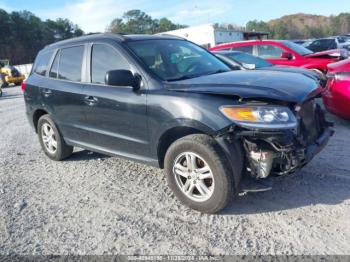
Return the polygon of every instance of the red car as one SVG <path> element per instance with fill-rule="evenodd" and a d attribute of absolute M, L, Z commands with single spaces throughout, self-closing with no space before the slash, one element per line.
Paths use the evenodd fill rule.
<path fill-rule="evenodd" d="M 276 65 L 280 65 L 295 66 L 310 69 L 316 69 L 325 73 L 328 64 L 347 58 L 348 54 L 348 50 L 331 50 L 315 53 L 308 49 L 302 46 L 286 40 L 252 40 L 254 41 L 235 42 L 223 44 L 217 46 L 210 49 L 211 51 L 228 50 L 245 52 L 265 59 Z"/>
<path fill-rule="evenodd" d="M 331 112 L 341 117 L 346 119 L 350 119 L 350 59 L 342 61 L 328 65 L 328 73 L 327 75 L 328 79 L 326 87 L 323 93 L 323 99 L 325 107 Z"/>

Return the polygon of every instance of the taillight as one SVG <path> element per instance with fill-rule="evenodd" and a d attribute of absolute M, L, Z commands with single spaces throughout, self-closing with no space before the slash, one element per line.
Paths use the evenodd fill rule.
<path fill-rule="evenodd" d="M 24 91 L 26 87 L 26 83 L 24 80 L 21 84 L 21 90 Z"/>

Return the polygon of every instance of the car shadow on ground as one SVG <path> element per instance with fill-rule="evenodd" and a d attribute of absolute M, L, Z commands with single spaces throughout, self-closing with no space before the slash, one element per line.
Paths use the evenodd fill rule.
<path fill-rule="evenodd" d="M 81 161 L 92 160 L 105 159 L 111 157 L 109 156 L 98 153 L 93 152 L 86 150 L 81 150 L 79 151 L 75 151 L 68 159 L 64 160 L 68 162 L 71 161 Z"/>
<path fill-rule="evenodd" d="M 308 206 L 313 206 L 318 204 L 325 205 L 336 205 L 350 199 L 350 174 L 340 178 L 329 174 L 322 176 L 314 174 L 310 172 L 300 171 L 298 173 L 285 177 L 276 178 L 272 190 L 264 192 L 250 193 L 243 195 L 237 196 L 226 209 L 221 212 L 221 214 L 226 215 L 253 214 L 269 212 L 275 212 Z"/>

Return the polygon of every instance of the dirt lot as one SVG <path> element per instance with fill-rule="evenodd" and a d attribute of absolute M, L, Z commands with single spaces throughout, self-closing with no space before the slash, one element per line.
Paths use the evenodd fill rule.
<path fill-rule="evenodd" d="M 63 162 L 51 162 L 41 151 L 36 135 L 31 129 L 25 117 L 23 97 L 18 87 L 4 89 L 4 95 L 0 101 L 0 254 L 179 254 L 350 254 L 350 123 L 332 117 L 336 122 L 336 134 L 326 149 L 301 171 L 292 176 L 278 178 L 272 191 L 245 195 L 238 198 L 232 205 L 219 215 L 204 215 L 182 206 L 174 197 L 168 188 L 162 171 L 154 168 L 113 157 L 77 150 L 71 158 Z"/>

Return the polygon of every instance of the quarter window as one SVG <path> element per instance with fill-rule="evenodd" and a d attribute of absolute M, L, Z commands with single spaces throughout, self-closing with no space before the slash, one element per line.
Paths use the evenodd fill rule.
<path fill-rule="evenodd" d="M 73 47 L 62 49 L 61 52 L 59 66 L 59 74 L 57 78 L 76 82 L 80 82 L 81 80 L 82 63 L 84 51 L 84 46 L 75 46 L 77 47 Z"/>
<path fill-rule="evenodd" d="M 91 82 L 99 84 L 105 84 L 105 76 L 108 71 L 113 70 L 118 70 L 123 69 L 130 70 L 130 67 L 127 61 L 124 57 L 111 47 L 106 45 L 100 44 L 95 44 L 92 49 L 91 70 Z"/>
<path fill-rule="evenodd" d="M 265 59 L 272 59 L 281 58 L 283 51 L 281 48 L 270 45 L 257 45 L 258 56 Z"/>
<path fill-rule="evenodd" d="M 45 76 L 46 74 L 47 68 L 49 64 L 50 60 L 52 56 L 52 52 L 50 51 L 50 52 L 41 53 L 38 57 L 34 67 L 34 72 L 40 75 Z"/>

